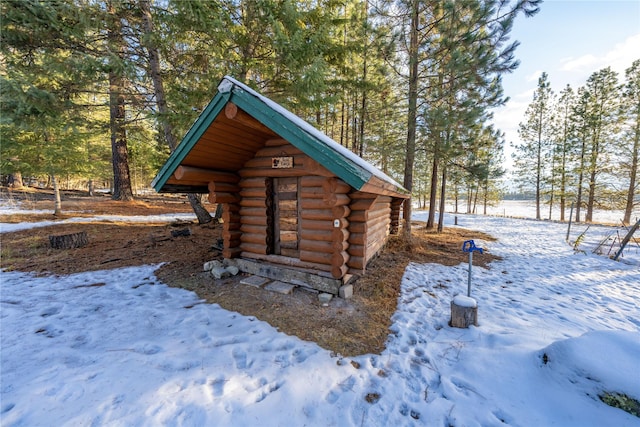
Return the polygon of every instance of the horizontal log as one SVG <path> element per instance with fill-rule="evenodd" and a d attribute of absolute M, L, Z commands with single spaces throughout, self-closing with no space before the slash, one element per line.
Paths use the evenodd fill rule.
<path fill-rule="evenodd" d="M 356 256 L 350 255 L 350 257 L 348 261 L 347 260 L 347 265 L 352 268 L 360 270 L 364 270 L 365 266 L 364 262 L 364 258 L 361 256 Z"/>
<path fill-rule="evenodd" d="M 274 133 L 268 127 L 264 125 L 256 119 L 239 108 L 232 102 L 228 102 L 225 107 L 225 116 L 229 119 L 248 127 L 268 134 Z"/>
<path fill-rule="evenodd" d="M 267 246 L 265 245 L 249 243 L 248 243 L 243 242 L 239 245 L 243 252 L 250 252 L 252 253 L 266 255 L 267 253 Z"/>
<path fill-rule="evenodd" d="M 292 145 L 285 145 L 283 146 L 278 146 L 270 147 L 272 146 L 262 148 L 255 153 L 255 157 L 273 157 L 288 156 L 304 154 L 301 150 L 296 147 Z"/>
<path fill-rule="evenodd" d="M 352 211 L 361 210 L 368 210 L 372 207 L 376 200 L 375 198 L 369 198 L 365 199 L 353 199 L 350 204 L 350 207 Z"/>
<path fill-rule="evenodd" d="M 227 192 L 228 193 L 236 193 L 240 191 L 240 186 L 235 183 L 226 183 L 222 182 L 208 181 L 208 187 L 209 193 Z"/>
<path fill-rule="evenodd" d="M 233 203 L 224 203 L 223 206 L 223 212 L 235 212 L 235 213 L 239 212 L 240 208 L 241 207 L 237 204 Z"/>
<path fill-rule="evenodd" d="M 348 240 L 351 245 L 364 245 L 366 240 L 366 234 L 362 232 L 352 232 L 349 237 L 349 240 Z"/>
<path fill-rule="evenodd" d="M 331 256 L 332 266 L 337 267 L 345 265 L 348 261 L 350 257 L 348 253 L 345 251 L 341 251 L 335 253 Z"/>
<path fill-rule="evenodd" d="M 243 234 L 241 231 L 237 230 L 224 230 L 222 234 L 222 238 L 225 240 L 239 240 L 242 234 Z"/>
<path fill-rule="evenodd" d="M 371 228 L 376 226 L 378 224 L 384 222 L 388 222 L 389 218 L 388 217 L 383 215 L 376 218 L 372 218 L 367 221 L 367 231 Z"/>
<path fill-rule="evenodd" d="M 311 198 L 305 198 L 303 193 L 300 201 L 302 209 L 329 209 L 333 206 L 328 205 L 323 199 Z"/>
<path fill-rule="evenodd" d="M 335 174 L 330 171 L 316 161 L 308 157 L 305 160 L 304 168 L 309 174 L 330 177 L 335 177 Z"/>
<path fill-rule="evenodd" d="M 322 185 L 325 192 L 329 194 L 345 194 L 351 191 L 352 187 L 340 179 L 335 177 L 326 180 Z"/>
<path fill-rule="evenodd" d="M 327 180 L 328 179 L 327 177 L 315 176 L 305 176 L 301 178 L 301 185 L 303 188 L 312 187 L 316 187 L 323 188 L 323 186 Z M 324 188 L 322 191 L 324 192 Z"/>
<path fill-rule="evenodd" d="M 335 228 L 331 231 L 332 241 L 349 241 L 350 233 L 347 229 L 339 228 Z"/>
<path fill-rule="evenodd" d="M 301 228 L 304 230 L 332 230 L 335 228 L 345 228 L 349 226 L 349 222 L 344 218 L 337 218 L 339 227 L 334 227 L 334 219 L 330 220 L 310 220 L 303 217 L 301 220 Z"/>
<path fill-rule="evenodd" d="M 293 258 L 298 258 L 299 254 L 299 253 L 298 249 L 295 249 L 283 248 L 281 246 L 280 251 L 280 255 L 283 256 Z"/>
<path fill-rule="evenodd" d="M 377 198 L 377 194 L 370 193 L 361 191 L 354 191 L 348 194 L 351 199 L 366 199 Z"/>
<path fill-rule="evenodd" d="M 218 203 L 236 203 L 240 201 L 240 196 L 236 193 L 232 193 L 218 192 L 216 193 L 209 193 L 208 198 L 209 203 L 213 204 Z"/>
<path fill-rule="evenodd" d="M 332 247 L 335 252 L 340 252 L 345 251 L 347 250 L 349 246 L 349 242 L 345 241 L 334 241 L 330 243 Z"/>
<path fill-rule="evenodd" d="M 303 229 L 300 233 L 300 239 L 302 240 L 331 242 L 335 241 L 334 236 L 332 230 L 311 230 Z"/>
<path fill-rule="evenodd" d="M 239 204 L 242 208 L 247 207 L 251 207 L 266 208 L 266 200 L 263 198 L 253 198 L 243 197 L 239 202 Z"/>
<path fill-rule="evenodd" d="M 222 219 L 224 223 L 240 223 L 241 217 L 238 212 L 231 212 L 223 210 L 222 215 Z"/>
<path fill-rule="evenodd" d="M 331 211 L 334 217 L 334 219 L 345 218 L 349 217 L 351 211 L 348 206 L 344 205 L 342 206 L 336 206 L 331 209 Z"/>
<path fill-rule="evenodd" d="M 348 250 L 349 254 L 352 256 L 357 256 L 364 257 L 365 255 L 365 251 L 366 249 L 364 245 L 362 245 L 350 244 Z"/>
<path fill-rule="evenodd" d="M 351 202 L 350 201 L 349 197 L 345 194 L 328 194 L 323 197 L 323 201 L 329 206 L 340 206 L 347 205 Z"/>
<path fill-rule="evenodd" d="M 234 239 L 232 240 L 226 240 L 225 243 L 225 247 L 234 248 L 239 247 L 241 243 L 241 240 L 239 239 Z"/>
<path fill-rule="evenodd" d="M 309 220 L 322 220 L 333 221 L 334 217 L 332 210 L 328 209 L 303 209 L 301 213 L 301 218 Z"/>
<path fill-rule="evenodd" d="M 360 210 L 354 211 L 352 210 L 348 218 L 352 223 L 355 222 L 367 222 L 368 218 L 368 211 Z"/>
<path fill-rule="evenodd" d="M 344 264 L 340 266 L 332 266 L 331 269 L 331 273 L 333 277 L 337 279 L 341 279 L 348 272 L 348 268 L 346 264 Z"/>
<path fill-rule="evenodd" d="M 275 138 L 265 141 L 265 146 L 268 147 L 273 147 L 277 146 L 277 147 L 290 144 L 286 139 L 278 138 Z"/>
<path fill-rule="evenodd" d="M 266 231 L 267 231 L 266 227 L 261 225 L 241 224 L 239 228 L 242 232 L 249 233 L 256 233 L 260 234 L 261 233 L 266 235 Z"/>
<path fill-rule="evenodd" d="M 369 248 L 367 250 L 367 260 L 368 260 L 374 257 L 382 248 L 386 242 L 386 240 L 380 240 L 373 245 Z"/>
<path fill-rule="evenodd" d="M 266 208 L 262 207 L 263 208 L 257 207 L 241 207 L 240 210 L 240 215 L 243 217 L 249 217 L 253 216 L 256 217 L 265 217 L 265 219 L 267 215 Z"/>
<path fill-rule="evenodd" d="M 211 181 L 223 183 L 236 183 L 241 179 L 236 173 L 227 172 L 189 166 L 185 166 L 179 165 L 174 172 L 174 177 L 179 180 L 196 181 L 207 183 Z"/>
<path fill-rule="evenodd" d="M 236 258 L 241 255 L 241 250 L 238 246 L 233 248 L 227 248 L 223 249 L 222 254 L 223 258 L 227 259 L 231 259 Z"/>
<path fill-rule="evenodd" d="M 321 241 L 317 240 L 311 240 L 301 239 L 299 245 L 299 249 L 302 251 L 311 251 L 318 252 L 326 254 L 330 254 L 334 252 L 334 250 L 332 246 L 332 242 Z"/>
<path fill-rule="evenodd" d="M 271 169 L 273 164 L 273 158 L 278 156 L 259 157 L 257 156 L 244 163 L 243 168 L 267 168 Z M 301 154 L 297 154 L 295 155 L 285 157 L 293 157 L 293 162 L 294 168 L 304 168 L 305 160 L 308 156 Z"/>
<path fill-rule="evenodd" d="M 257 225 L 266 226 L 268 222 L 268 217 L 266 216 L 243 216 L 240 221 L 242 225 Z"/>
<path fill-rule="evenodd" d="M 262 177 L 253 177 L 255 178 L 250 178 L 242 179 L 238 184 L 242 189 L 247 188 L 256 188 L 265 189 L 266 187 L 266 178 Z"/>
<path fill-rule="evenodd" d="M 246 198 L 244 197 L 262 198 L 266 198 L 266 190 L 265 186 L 260 188 L 245 188 L 241 189 L 239 193 L 241 197 Z"/>
<path fill-rule="evenodd" d="M 240 230 L 241 224 L 239 220 L 235 222 L 224 222 L 224 219 L 223 221 L 223 225 L 224 229 L 231 231 Z"/>
<path fill-rule="evenodd" d="M 272 177 L 276 178 L 289 177 L 296 177 L 303 176 L 307 173 L 304 168 L 297 168 L 285 169 L 259 168 L 244 168 L 239 171 L 239 175 L 243 178 L 264 177 Z"/>
<path fill-rule="evenodd" d="M 321 264 L 331 266 L 331 258 L 330 254 L 325 253 L 321 253 L 313 251 L 300 250 L 300 260 L 304 262 L 309 262 Z"/>
<path fill-rule="evenodd" d="M 249 258 L 264 261 L 271 263 L 284 265 L 299 268 L 324 271 L 324 272 L 331 272 L 331 266 L 326 264 L 322 264 L 311 262 L 305 262 L 298 259 L 285 256 L 269 254 L 270 255 L 264 255 L 247 252 L 242 252 L 241 255 L 244 258 Z"/>
<path fill-rule="evenodd" d="M 388 206 L 377 209 L 373 209 L 368 211 L 352 211 L 349 217 L 349 220 L 355 222 L 360 222 L 364 221 L 368 222 L 376 219 L 382 217 L 388 217 L 391 211 L 391 210 Z"/>
<path fill-rule="evenodd" d="M 391 209 L 389 207 L 385 207 L 385 208 L 374 210 L 369 211 L 368 216 L 368 221 L 371 221 L 381 217 L 389 218 L 390 216 Z"/>
<path fill-rule="evenodd" d="M 388 221 L 384 221 L 379 223 L 378 223 L 373 226 L 368 228 L 367 233 L 368 236 L 373 236 L 382 235 L 386 236 L 388 229 L 388 225 L 389 227 Z"/>
<path fill-rule="evenodd" d="M 241 233 L 240 240 L 243 243 L 250 243 L 262 245 L 266 246 L 267 236 L 265 232 L 265 234 L 251 233 Z"/>
<path fill-rule="evenodd" d="M 299 191 L 300 195 L 302 199 L 321 199 L 326 196 L 326 194 L 322 188 L 323 187 L 302 187 Z"/>

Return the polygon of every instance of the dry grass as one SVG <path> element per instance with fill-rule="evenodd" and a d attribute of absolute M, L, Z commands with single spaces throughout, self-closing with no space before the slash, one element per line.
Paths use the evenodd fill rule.
<path fill-rule="evenodd" d="M 241 276 L 217 281 L 201 270 L 205 261 L 221 258 L 221 254 L 214 247 L 221 235 L 221 226 L 190 224 L 191 236 L 171 238 L 171 225 L 140 225 L 107 223 L 63 224 L 3 234 L 0 267 L 12 270 L 36 272 L 42 274 L 69 274 L 78 272 L 165 262 L 156 274 L 164 283 L 196 292 L 200 297 L 227 309 L 263 320 L 285 333 L 318 343 L 322 347 L 347 356 L 369 353 L 378 353 L 383 350 L 389 332 L 390 318 L 396 309 L 402 276 L 408 262 L 456 265 L 467 261 L 467 255 L 461 251 L 463 241 L 471 239 L 493 240 L 489 235 L 457 228 L 446 228 L 442 234 L 427 232 L 417 223 L 411 241 L 393 235 L 377 258 L 369 264 L 366 275 L 354 282 L 354 297 L 349 300 L 334 298 L 327 308 L 318 303 L 317 294 L 297 288 L 292 295 L 283 295 L 239 284 Z M 103 197 L 89 198 L 73 199 L 74 209 L 104 213 L 153 214 L 164 212 L 175 212 L 186 208 L 173 200 L 166 202 L 162 200 L 141 203 L 119 204 Z M 89 244 L 82 248 L 67 250 L 54 250 L 49 247 L 48 236 L 86 231 L 89 237 Z M 486 253 L 473 259 L 477 265 L 485 265 L 497 258 Z M 41 215 L 20 217 L 21 221 L 43 220 Z M 51 215 L 45 219 L 58 220 Z M 47 203 L 39 200 L 35 203 Z"/>

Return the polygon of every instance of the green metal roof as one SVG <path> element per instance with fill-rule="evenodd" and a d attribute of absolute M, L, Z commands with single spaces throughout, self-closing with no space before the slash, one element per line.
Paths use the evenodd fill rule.
<path fill-rule="evenodd" d="M 375 182 L 374 187 L 381 184 L 398 196 L 405 197 L 408 192 L 398 183 L 378 169 L 333 140 L 278 104 L 259 94 L 247 86 L 229 77 L 225 77 L 218 87 L 218 92 L 189 130 L 178 147 L 172 154 L 151 183 L 157 192 L 188 192 L 183 188 L 166 185 L 167 181 L 223 110 L 227 103 L 231 102 L 340 178 L 355 189 L 360 190 L 368 183 Z"/>

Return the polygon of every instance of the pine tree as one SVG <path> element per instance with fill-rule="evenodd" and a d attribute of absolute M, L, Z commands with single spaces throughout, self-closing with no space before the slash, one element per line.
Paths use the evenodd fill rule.
<path fill-rule="evenodd" d="M 575 133 L 573 119 L 573 109 L 576 101 L 574 92 L 569 84 L 559 94 L 558 102 L 555 104 L 554 123 L 554 133 L 553 140 L 555 145 L 553 151 L 555 170 L 553 171 L 554 179 L 554 183 L 557 183 L 557 190 L 560 201 L 560 221 L 565 221 L 565 213 L 569 188 L 573 183 L 573 178 L 570 172 L 570 166 L 575 160 Z"/>
<path fill-rule="evenodd" d="M 609 156 L 613 147 L 612 141 L 618 125 L 619 93 L 617 74 L 608 67 L 591 75 L 587 81 L 583 95 L 586 102 L 583 119 L 585 126 L 588 154 L 585 171 L 588 176 L 588 190 L 587 211 L 585 217 L 586 222 L 592 222 L 599 176 L 611 167 Z"/>
<path fill-rule="evenodd" d="M 514 154 L 515 166 L 520 182 L 534 186 L 536 205 L 536 219 L 541 219 L 541 199 L 545 170 L 545 159 L 551 146 L 552 124 L 552 106 L 554 95 L 549 82 L 547 73 L 543 72 L 539 79 L 537 88 L 533 96 L 533 100 L 526 109 L 526 121 L 520 123 L 518 133 L 523 143 L 517 146 Z M 533 174 L 530 168 L 533 162 Z"/>
<path fill-rule="evenodd" d="M 624 217 L 623 222 L 629 225 L 631 222 L 631 215 L 634 205 L 638 203 L 637 196 L 640 191 L 638 191 L 638 166 L 640 151 L 640 59 L 634 61 L 632 66 L 625 70 L 625 77 L 626 83 L 623 90 L 623 103 L 624 131 L 622 148 L 623 164 L 621 165 L 625 170 L 625 175 L 628 175 L 628 187 L 624 212 Z"/>

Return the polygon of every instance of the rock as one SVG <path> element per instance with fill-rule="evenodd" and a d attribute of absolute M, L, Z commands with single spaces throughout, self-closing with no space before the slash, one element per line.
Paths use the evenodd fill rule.
<path fill-rule="evenodd" d="M 265 286 L 264 289 L 271 291 L 276 292 L 283 294 L 291 294 L 296 286 L 291 284 L 279 281 L 274 281 Z"/>
<path fill-rule="evenodd" d="M 203 266 L 204 271 L 210 271 L 217 267 L 222 268 L 224 267 L 222 263 L 221 262 L 216 260 L 212 260 L 204 263 L 204 268 Z"/>
<path fill-rule="evenodd" d="M 239 273 L 239 269 L 238 267 L 233 265 L 229 265 L 224 269 L 232 275 L 234 276 L 238 274 Z"/>
<path fill-rule="evenodd" d="M 241 284 L 248 285 L 260 288 L 271 281 L 272 280 L 259 276 L 251 275 L 251 276 L 244 278 L 240 281 Z"/>
<path fill-rule="evenodd" d="M 353 285 L 345 285 L 340 287 L 339 292 L 339 297 L 345 299 L 351 298 L 353 295 Z"/>
<path fill-rule="evenodd" d="M 212 276 L 216 279 L 220 279 L 228 277 L 232 276 L 231 275 L 224 267 L 214 267 L 211 271 Z"/>
<path fill-rule="evenodd" d="M 333 297 L 333 295 L 328 293 L 320 293 L 318 296 L 319 302 L 322 304 L 328 304 L 331 300 Z"/>

